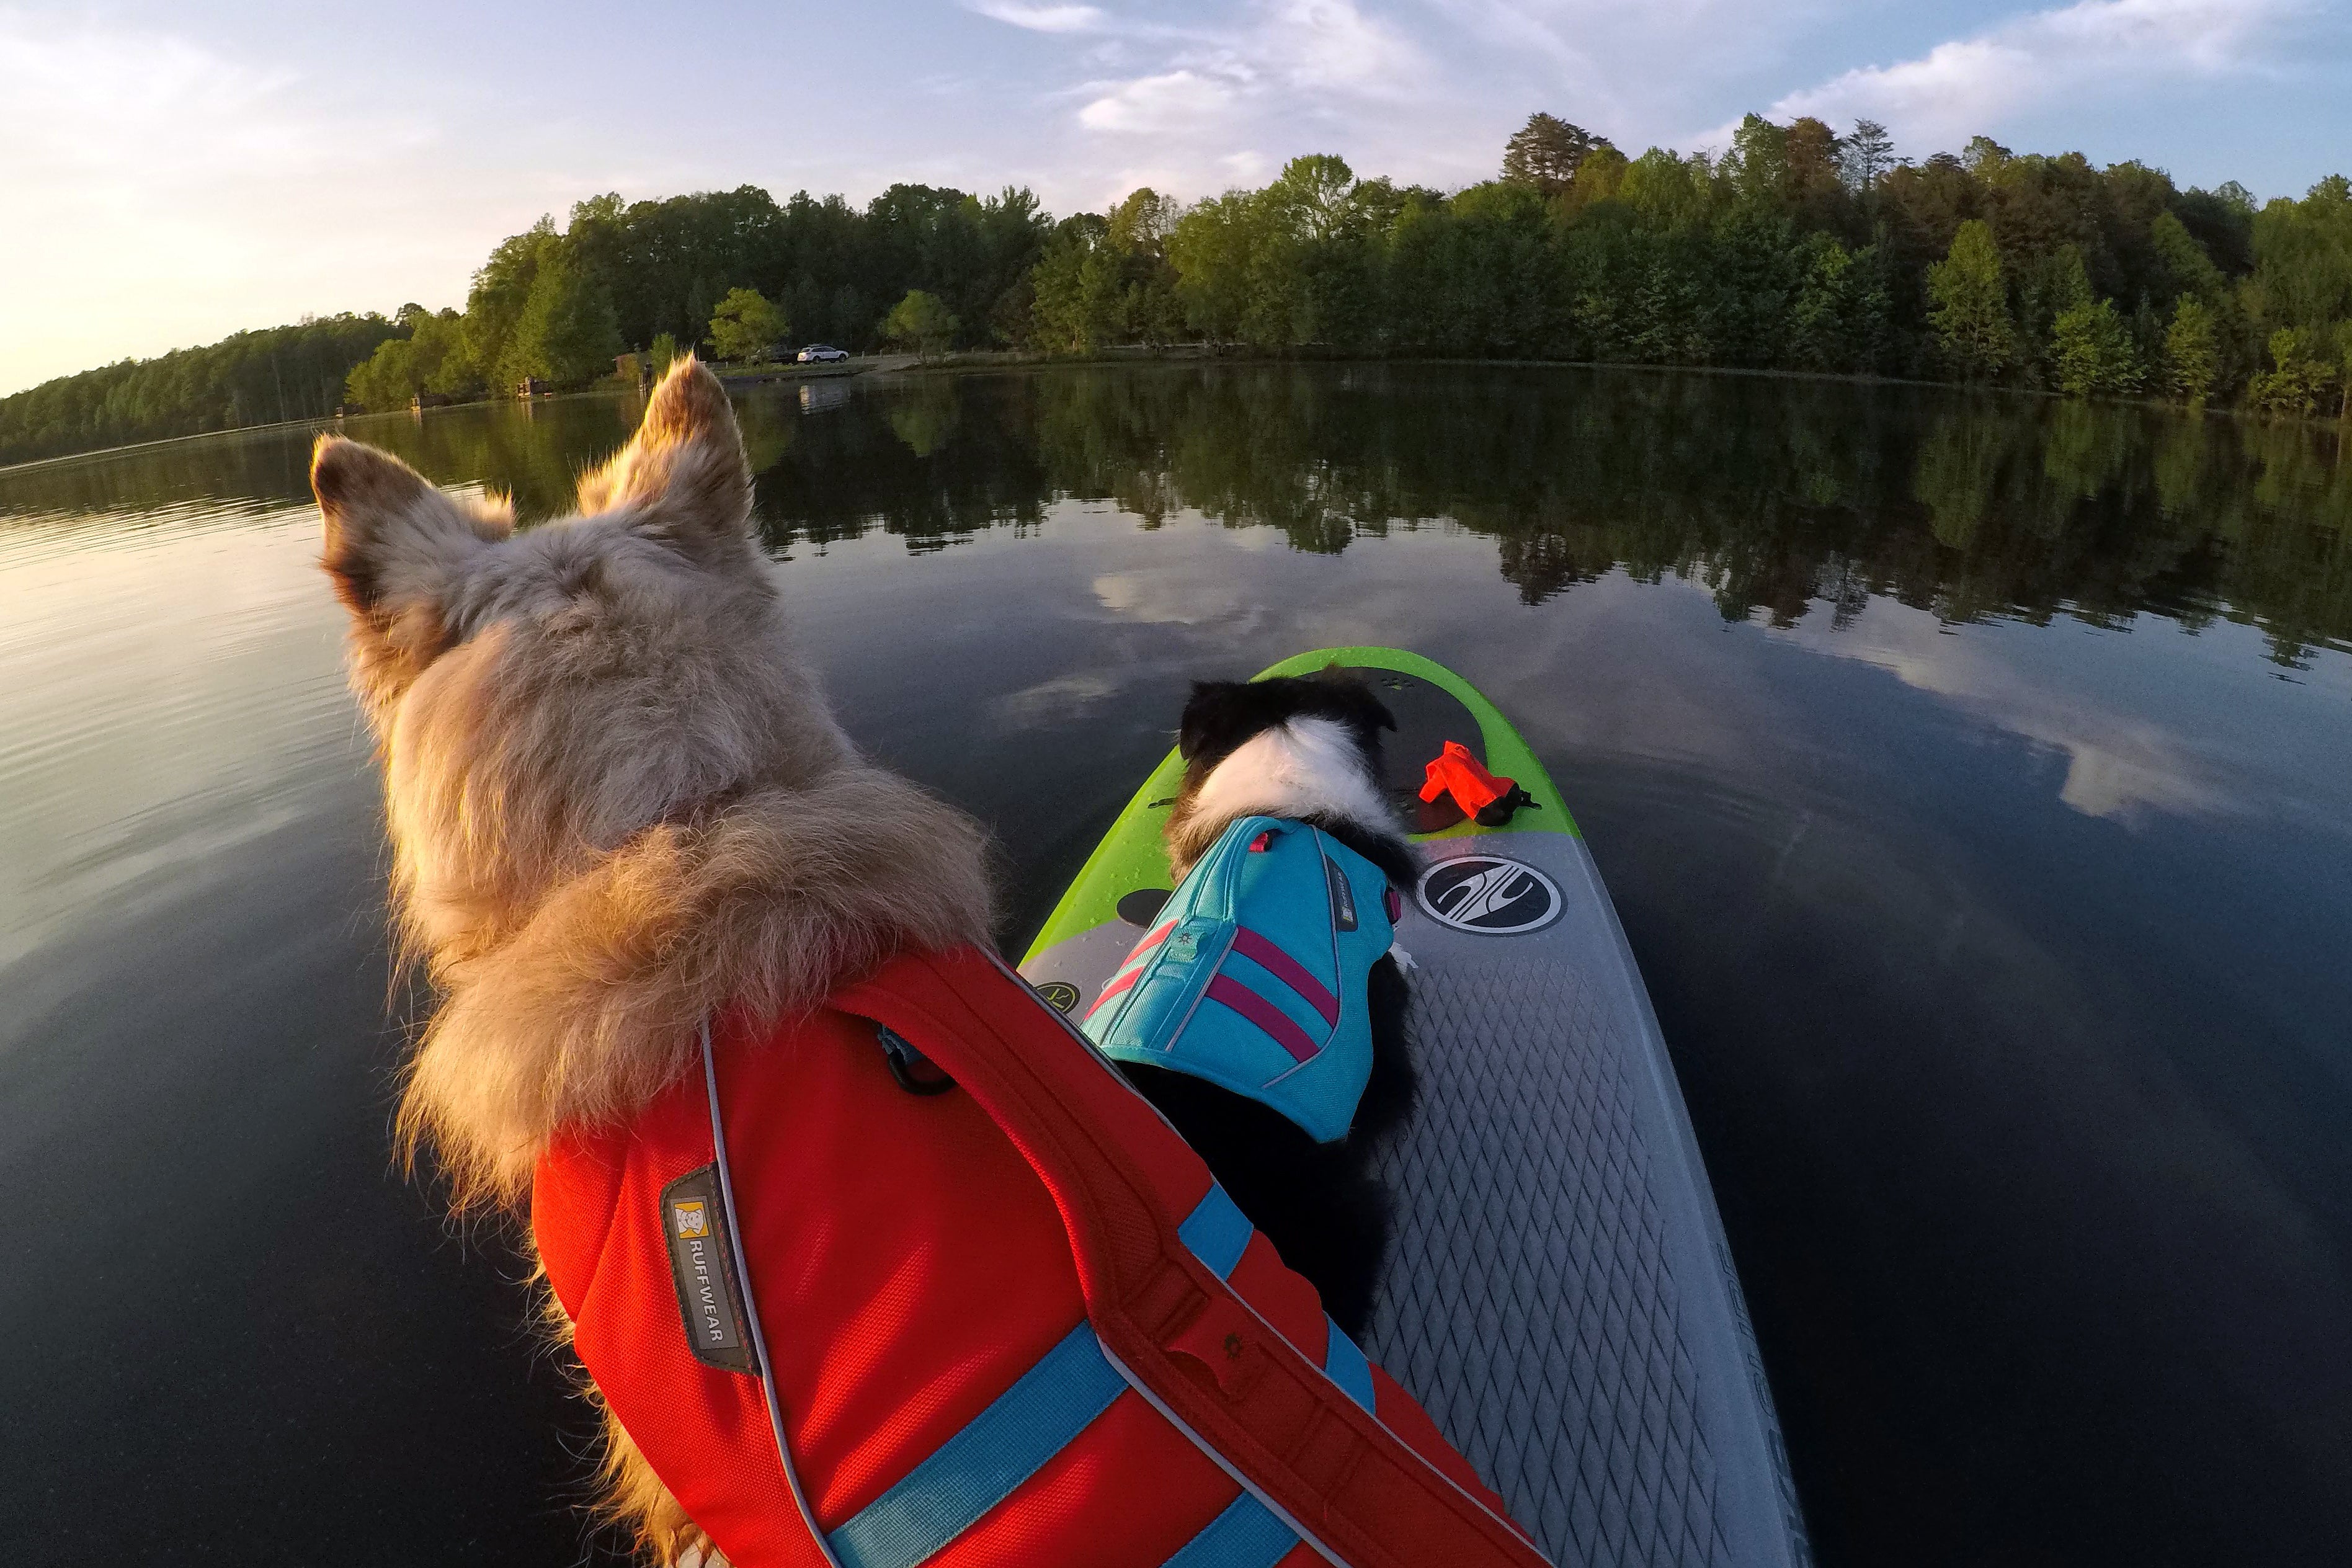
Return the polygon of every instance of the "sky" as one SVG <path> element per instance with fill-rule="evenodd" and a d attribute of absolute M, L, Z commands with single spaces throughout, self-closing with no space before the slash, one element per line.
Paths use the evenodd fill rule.
<path fill-rule="evenodd" d="M 2040 7 L 1971 0 L 1201 0 L 1064 4 L 1056 0 L 771 0 L 766 4 L 455 4 L 321 7 L 313 0 L 143 0 L 23 7 L 0 2 L 0 395 L 67 373 L 320 313 L 462 304 L 469 274 L 499 239 L 601 191 L 638 198 L 750 184 L 866 199 L 899 179 L 983 191 L 1026 184 L 1057 214 L 1106 206 L 1139 184 L 1189 199 L 1265 180 L 1299 153 L 1339 153 L 1360 173 L 1451 188 L 1492 175 L 1508 133 L 1543 109 L 1639 151 L 1722 147 L 1743 112 L 1883 121 L 1906 156 L 1956 149 L 1979 131 L 2021 152 L 2081 151 L 2097 163 L 2139 158 L 2190 186 L 2237 179 L 2261 197 L 2294 194 L 2352 163 L 2352 6 L 2342 0 L 2090 0 Z"/>

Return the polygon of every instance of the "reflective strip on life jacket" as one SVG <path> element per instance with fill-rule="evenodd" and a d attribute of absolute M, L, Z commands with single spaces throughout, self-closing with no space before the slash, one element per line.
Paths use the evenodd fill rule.
<path fill-rule="evenodd" d="M 1277 1043 L 1297 1062 L 1307 1062 L 1324 1047 L 1273 998 L 1223 964 L 1209 981 L 1202 996 L 1241 1016 Z M 1320 981 L 1266 937 L 1246 926 L 1235 930 L 1229 950 L 1293 993 L 1329 1026 L 1337 1026 L 1341 1013 L 1339 999 Z M 1141 978 L 1147 967 L 1138 962 L 1160 944 L 1173 928 L 1172 922 L 1147 938 L 1131 952 L 1123 967 L 1104 988 L 1086 1015 L 1087 1018 L 1133 987 Z"/>
<path fill-rule="evenodd" d="M 1122 962 L 1122 965 L 1131 963 L 1164 941 L 1173 931 L 1176 922 L 1171 920 L 1152 931 L 1132 947 L 1129 952 Z"/>
<path fill-rule="evenodd" d="M 1140 978 L 1143 970 L 1139 966 L 1129 968 L 1115 977 L 1104 989 L 1088 1011 L 1087 1016 L 1089 1019 L 1094 1013 L 1132 987 Z"/>

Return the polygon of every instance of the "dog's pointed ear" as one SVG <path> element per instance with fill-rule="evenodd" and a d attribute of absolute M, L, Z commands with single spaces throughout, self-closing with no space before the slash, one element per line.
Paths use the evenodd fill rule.
<path fill-rule="evenodd" d="M 394 698 L 451 640 L 446 610 L 450 588 L 462 575 L 468 557 L 511 530 L 511 517 L 499 507 L 468 506 L 445 495 L 397 458 L 368 445 L 328 435 L 315 445 L 310 477 L 323 522 L 322 564 L 352 616 L 353 678 L 375 703 Z"/>
<path fill-rule="evenodd" d="M 511 530 L 511 515 L 501 503 L 468 506 L 442 493 L 402 460 L 374 447 L 328 434 L 315 443 L 310 479 L 324 522 L 322 562 L 346 607 L 362 618 L 396 614 L 412 601 L 437 596 L 465 560 L 484 544 L 505 537 Z"/>
<path fill-rule="evenodd" d="M 716 375 L 690 356 L 676 363 L 651 395 L 636 436 L 604 466 L 583 476 L 579 485 L 579 509 L 585 514 L 626 508 L 634 513 L 633 527 L 706 565 L 726 566 L 747 562 L 751 495 L 751 474 L 733 411 Z"/>
<path fill-rule="evenodd" d="M 1189 763 L 1207 753 L 1221 756 L 1234 748 L 1244 721 L 1239 700 L 1246 694 L 1248 683 L 1233 681 L 1195 681 L 1180 721 L 1179 754 Z"/>

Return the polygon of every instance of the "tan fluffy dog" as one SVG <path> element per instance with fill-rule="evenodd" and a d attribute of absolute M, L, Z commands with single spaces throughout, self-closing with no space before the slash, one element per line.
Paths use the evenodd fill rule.
<path fill-rule="evenodd" d="M 664 378 L 631 444 L 578 484 L 580 516 L 516 533 L 509 509 L 446 497 L 394 457 L 337 437 L 318 443 L 310 476 L 325 523 L 324 565 L 350 612 L 349 677 L 380 742 L 394 860 L 392 890 L 404 949 L 426 962 L 443 998 L 413 1058 L 398 1122 L 404 1149 L 432 1144 L 459 1206 L 517 1210 L 528 1194 L 535 1161 L 559 1127 L 625 1120 L 691 1067 L 700 1020 L 731 1003 L 779 1018 L 805 1010 L 895 951 L 986 941 L 992 918 L 983 834 L 972 821 L 858 755 L 790 648 L 784 615 L 751 532 L 751 481 L 733 414 L 715 376 L 689 360 Z M 607 1414 L 610 1507 L 665 1563 L 709 1546 Z"/>

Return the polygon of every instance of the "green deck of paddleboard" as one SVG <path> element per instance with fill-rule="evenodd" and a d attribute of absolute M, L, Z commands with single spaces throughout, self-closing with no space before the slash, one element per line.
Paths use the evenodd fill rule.
<path fill-rule="evenodd" d="M 1274 664 L 1255 679 L 1309 674 L 1335 663 L 1356 668 L 1393 671 L 1436 685 L 1469 710 L 1480 726 L 1489 771 L 1517 781 L 1537 803 L 1538 810 L 1521 810 L 1507 827 L 1489 830 L 1468 819 L 1422 838 L 1433 841 L 1496 833 L 1579 831 L 1564 802 L 1525 740 L 1489 700 L 1468 681 L 1431 659 L 1407 650 L 1378 647 L 1340 647 L 1307 652 Z M 1056 943 L 1117 919 L 1117 903 L 1122 896 L 1139 888 L 1167 887 L 1171 881 L 1162 835 L 1167 815 L 1181 784 L 1184 762 L 1173 748 L 1130 800 L 1073 882 L 1031 946 L 1024 963 Z"/>

